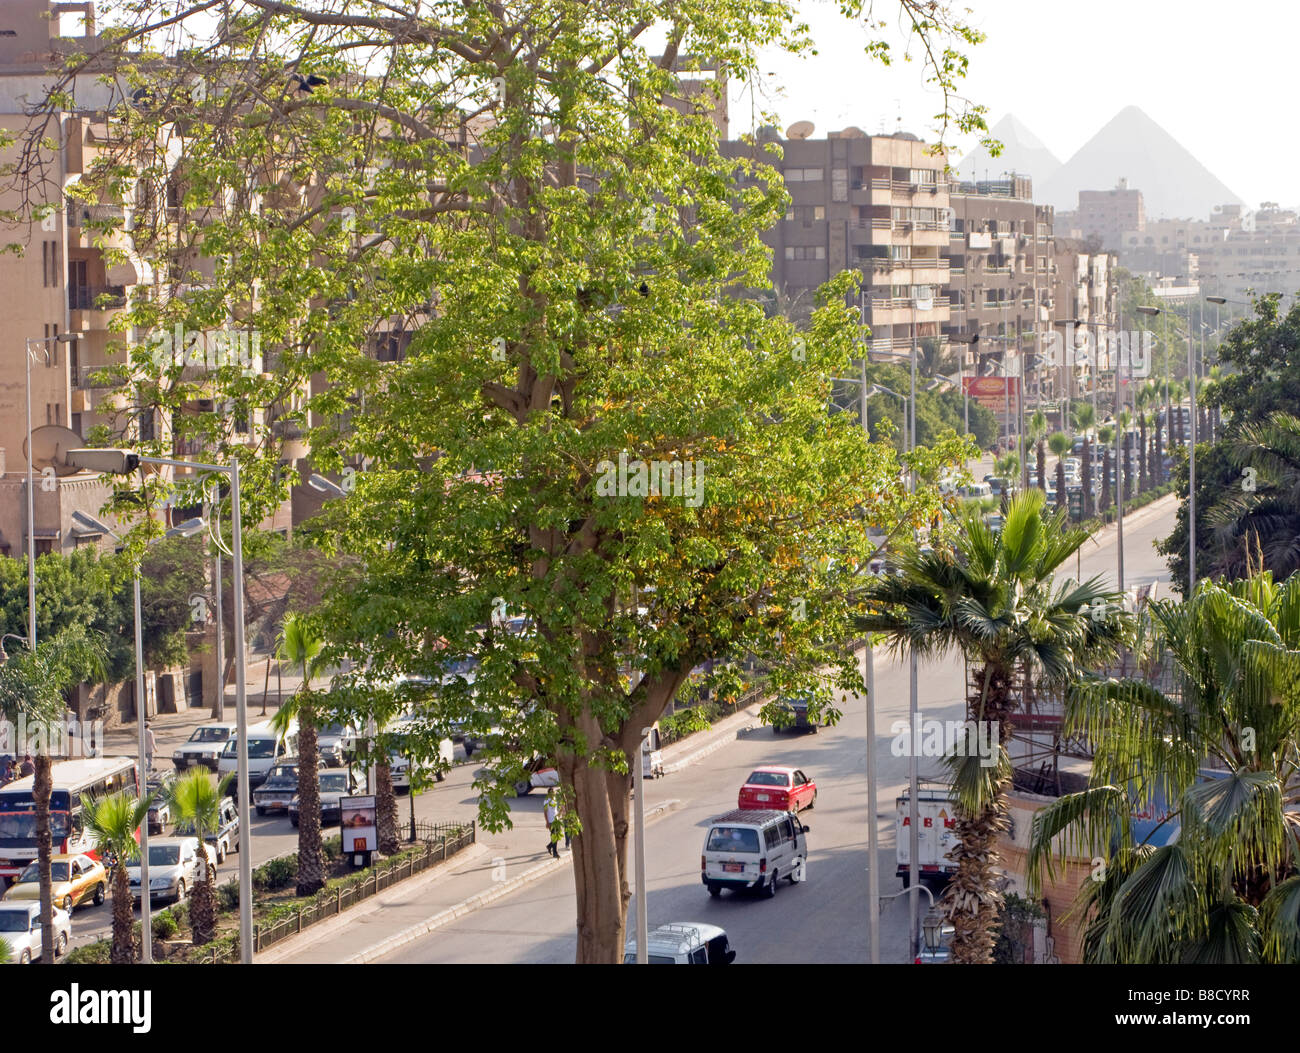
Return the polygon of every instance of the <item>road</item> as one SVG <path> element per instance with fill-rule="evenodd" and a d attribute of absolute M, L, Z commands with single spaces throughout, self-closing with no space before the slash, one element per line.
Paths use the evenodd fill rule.
<path fill-rule="evenodd" d="M 841 699 L 842 720 L 814 735 L 774 736 L 769 728 L 755 729 L 702 763 L 647 785 L 647 805 L 674 798 L 682 804 L 646 826 L 648 910 L 651 926 L 676 921 L 705 921 L 725 927 L 741 962 L 862 962 L 867 959 L 866 818 L 869 810 L 864 757 L 865 706 L 860 698 Z M 807 771 L 819 784 L 818 804 L 804 819 L 810 829 L 808 882 L 783 888 L 773 901 L 727 893 L 713 901 L 698 876 L 700 852 L 709 818 L 735 805 L 736 793 L 748 772 L 761 763 L 789 764 Z M 393 963 L 573 962 L 575 903 L 571 868 L 563 867 L 553 876 L 534 883 L 416 941 L 383 960 Z M 902 890 L 894 873 L 893 800 L 905 789 L 908 761 L 891 753 L 889 725 L 908 716 L 908 663 L 876 652 L 878 804 L 882 894 Z M 1151 542 L 1171 530 L 1176 505 L 1169 500 L 1138 512 L 1125 530 L 1126 585 L 1166 579 L 1167 573 Z M 920 666 L 917 707 L 929 718 L 956 719 L 963 714 L 962 660 L 956 655 Z M 906 901 L 901 896 L 883 908 L 881 944 L 882 962 L 903 962 L 907 955 Z M 1085 576 L 1099 574 L 1114 582 L 1117 532 L 1111 527 L 1086 546 L 1077 564 Z M 938 777 L 934 762 L 922 759 L 921 777 Z"/>

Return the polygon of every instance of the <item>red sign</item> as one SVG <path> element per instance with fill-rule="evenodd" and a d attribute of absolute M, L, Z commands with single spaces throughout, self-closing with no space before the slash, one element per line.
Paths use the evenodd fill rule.
<path fill-rule="evenodd" d="M 962 377 L 965 394 L 995 414 L 1002 415 L 1010 414 L 1014 418 L 1019 416 L 1019 377 Z"/>

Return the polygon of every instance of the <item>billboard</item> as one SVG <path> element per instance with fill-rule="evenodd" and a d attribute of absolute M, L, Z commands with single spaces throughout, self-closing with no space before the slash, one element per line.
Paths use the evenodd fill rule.
<path fill-rule="evenodd" d="M 342 840 L 342 851 L 347 854 L 371 853 L 378 850 L 377 839 L 377 819 L 376 796 L 345 796 L 340 799 L 340 816 Z"/>
<path fill-rule="evenodd" d="M 962 377 L 964 393 L 1001 418 L 1009 413 L 1012 419 L 1017 418 L 1019 413 L 1019 377 Z"/>

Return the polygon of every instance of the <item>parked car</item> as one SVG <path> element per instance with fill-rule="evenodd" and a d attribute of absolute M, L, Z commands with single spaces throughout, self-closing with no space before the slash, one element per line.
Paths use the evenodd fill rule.
<path fill-rule="evenodd" d="M 39 902 L 0 902 L 0 936 L 9 946 L 11 964 L 30 964 L 33 959 L 42 957 L 42 929 Z M 66 952 L 71 934 L 70 916 L 58 907 L 54 907 L 52 912 L 55 937 L 53 957 L 57 958 Z"/>
<path fill-rule="evenodd" d="M 276 731 L 269 720 L 248 728 L 248 775 L 250 791 L 261 785 L 273 767 L 284 759 L 297 756 L 298 722 L 294 718 L 283 736 Z M 238 738 L 232 735 L 223 748 L 218 765 L 218 774 L 223 775 L 238 771 Z M 232 784 L 232 795 L 238 800 L 237 792 L 238 782 Z"/>
<path fill-rule="evenodd" d="M 818 729 L 818 724 L 808 718 L 809 697 L 805 696 L 793 696 L 779 700 L 777 705 L 788 713 L 794 719 L 783 725 L 773 723 L 772 728 L 774 736 L 786 730 L 797 731 L 811 731 L 815 733 Z"/>
<path fill-rule="evenodd" d="M 148 815 L 148 831 L 150 835 L 162 834 L 165 826 L 171 823 L 170 807 L 164 797 L 165 791 L 175 780 L 177 772 L 173 771 L 154 772 L 147 781 L 146 787 L 150 797 L 150 803 Z"/>
<path fill-rule="evenodd" d="M 351 768 L 322 770 L 319 774 L 319 784 L 321 815 L 321 826 L 339 825 L 341 819 L 341 798 L 355 793 L 360 784 L 360 780 Z M 288 805 L 288 813 L 291 824 L 296 827 L 300 824 L 300 798 L 296 793 Z"/>
<path fill-rule="evenodd" d="M 991 530 L 1000 531 L 1003 527 L 1005 521 L 1004 516 L 1000 513 L 987 513 L 984 517 L 984 522 Z"/>
<path fill-rule="evenodd" d="M 682 922 L 663 925 L 647 933 L 647 964 L 701 964 L 724 965 L 733 963 L 737 954 L 729 945 L 726 931 L 717 926 L 699 922 Z M 624 964 L 634 964 L 637 960 L 636 937 L 632 936 L 626 943 Z"/>
<path fill-rule="evenodd" d="M 317 732 L 317 749 L 321 760 L 329 768 L 343 767 L 345 761 L 345 744 L 355 736 L 355 731 L 340 723 L 332 723 L 320 727 Z"/>
<path fill-rule="evenodd" d="M 218 805 L 218 824 L 216 830 L 205 832 L 205 840 L 212 847 L 218 863 L 222 863 L 229 854 L 238 850 L 238 841 L 239 823 L 237 806 L 233 798 L 228 796 L 222 798 Z M 192 834 L 192 828 L 178 824 L 175 830 L 176 836 Z"/>
<path fill-rule="evenodd" d="M 227 742 L 235 732 L 236 725 L 232 723 L 208 723 L 195 728 L 187 742 L 174 751 L 172 757 L 176 769 L 183 770 L 196 765 L 201 765 L 215 772 L 218 768 L 221 755 Z"/>
<path fill-rule="evenodd" d="M 160 839 L 149 844 L 148 857 L 150 873 L 150 900 L 168 900 L 179 903 L 201 877 L 200 842 L 193 835 Z M 140 860 L 134 860 L 127 865 L 128 880 L 134 900 L 140 900 Z M 201 846 L 210 866 L 215 869 L 217 864 L 215 851 L 211 845 L 205 843 Z"/>
<path fill-rule="evenodd" d="M 765 766 L 756 769 L 749 775 L 739 791 L 737 808 L 744 809 L 780 810 L 794 812 L 814 807 L 817 795 L 816 782 L 797 769 L 783 766 Z"/>
<path fill-rule="evenodd" d="M 764 892 L 768 899 L 776 895 L 779 879 L 783 876 L 793 883 L 804 880 L 807 854 L 806 834 L 809 830 L 794 813 L 776 810 L 737 810 L 713 818 L 707 831 L 701 859 L 701 877 L 711 896 L 718 897 L 724 888 Z"/>
<path fill-rule="evenodd" d="M 259 816 L 264 816 L 269 811 L 287 811 L 290 803 L 297 794 L 299 778 L 299 760 L 295 758 L 285 758 L 271 768 L 265 780 L 252 795 L 252 801 Z"/>
<path fill-rule="evenodd" d="M 56 854 L 51 857 L 52 902 L 70 915 L 75 907 L 88 900 L 97 905 L 103 904 L 108 887 L 108 875 L 102 863 L 85 854 Z M 28 865 L 2 897 L 4 903 L 40 901 L 39 867 L 35 861 Z"/>

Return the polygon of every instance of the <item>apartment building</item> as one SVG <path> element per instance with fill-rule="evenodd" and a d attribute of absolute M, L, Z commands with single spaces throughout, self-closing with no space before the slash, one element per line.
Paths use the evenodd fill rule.
<path fill-rule="evenodd" d="M 1096 236 L 1101 239 L 1101 248 L 1117 252 L 1122 246 L 1126 232 L 1143 232 L 1147 224 L 1142 192 L 1138 189 L 1128 187 L 1127 180 L 1121 177 L 1112 190 L 1080 190 L 1078 200 L 1078 209 L 1073 222 L 1085 237 Z"/>
<path fill-rule="evenodd" d="M 1055 390 L 1068 400 L 1089 397 L 1095 384 L 1099 401 L 1107 406 L 1114 398 L 1114 372 L 1106 347 L 1114 322 L 1118 290 L 1114 274 L 1117 264 L 1116 253 L 1093 251 L 1093 243 L 1058 235 L 1054 240 L 1056 274 L 1053 285 L 1054 323 L 1061 353 L 1054 356 Z"/>
<path fill-rule="evenodd" d="M 949 338 L 974 347 L 965 367 L 975 375 L 1023 378 L 1026 395 L 1036 403 L 1059 398 L 1056 371 L 1046 368 L 1043 338 L 1049 330 L 1054 304 L 1053 208 L 1033 203 L 1031 179 L 1013 174 L 1005 179 L 955 183 L 950 190 L 949 279 L 945 292 L 950 305 Z"/>
<path fill-rule="evenodd" d="M 949 322 L 947 241 L 949 196 L 944 157 L 909 133 L 873 137 L 851 127 L 814 140 L 810 122 L 797 122 L 782 137 L 773 127 L 760 130 L 758 147 L 735 140 L 723 143 L 724 156 L 750 157 L 771 165 L 781 173 L 793 201 L 783 221 L 764 237 L 774 254 L 772 278 L 780 305 L 797 318 L 811 310 L 816 288 L 841 270 L 856 269 L 864 275 L 858 304 L 864 324 L 870 327 L 870 354 L 882 362 L 890 354 L 909 353 L 914 340 L 946 341 L 943 328 Z M 766 144 L 776 142 L 782 150 L 779 160 L 762 151 Z"/>

